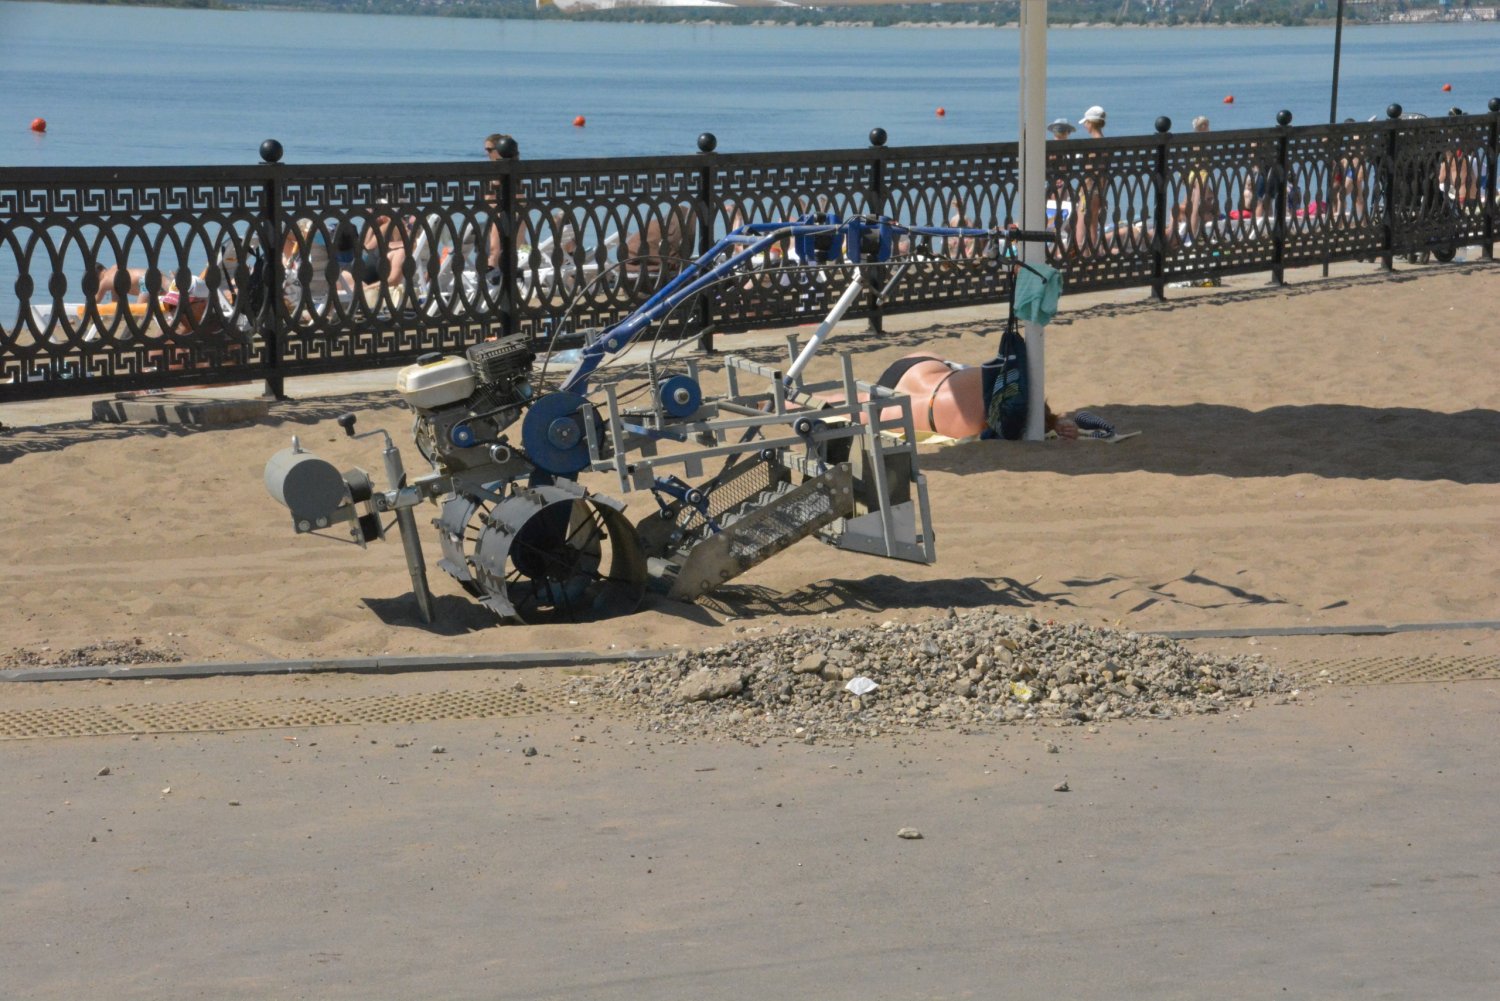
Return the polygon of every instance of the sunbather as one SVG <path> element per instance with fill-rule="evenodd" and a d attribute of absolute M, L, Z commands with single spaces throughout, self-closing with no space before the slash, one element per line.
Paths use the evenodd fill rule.
<path fill-rule="evenodd" d="M 143 268 L 133 268 L 95 264 L 97 284 L 93 297 L 96 302 L 129 302 L 132 298 L 137 302 L 146 302 L 150 299 L 146 281 L 149 269 Z M 156 290 L 159 295 L 163 290 L 162 285 L 159 281 Z"/>
<path fill-rule="evenodd" d="M 986 402 L 984 398 L 982 366 L 967 366 L 918 352 L 900 359 L 887 368 L 876 383 L 911 397 L 914 420 L 918 431 L 931 432 L 954 438 L 972 437 L 987 430 Z M 1078 438 L 1078 426 L 1070 414 L 1055 414 L 1049 406 L 1044 406 L 1045 431 L 1069 440 Z"/>

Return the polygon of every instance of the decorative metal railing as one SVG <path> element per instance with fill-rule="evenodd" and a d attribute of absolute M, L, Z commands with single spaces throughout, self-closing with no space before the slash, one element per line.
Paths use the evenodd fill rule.
<path fill-rule="evenodd" d="M 240 168 L 0 169 L 0 401 L 262 378 L 277 393 L 285 377 L 392 365 L 510 331 L 562 346 L 626 316 L 682 265 L 739 223 L 798 218 L 810 212 L 887 215 L 918 225 L 1004 226 L 1019 214 L 1016 144 L 888 148 L 879 129 L 866 150 L 719 155 L 706 134 L 697 155 L 624 159 L 327 166 L 282 166 L 279 143 L 265 143 L 262 164 Z M 1159 297 L 1171 281 L 1265 271 L 1278 282 L 1287 267 L 1347 259 L 1448 252 L 1472 244 L 1493 257 L 1500 98 L 1488 114 L 1432 119 L 1389 118 L 1378 122 L 1293 128 L 1285 111 L 1272 129 L 1176 135 L 1164 118 L 1153 136 L 1049 143 L 1048 223 L 1059 235 L 1049 252 L 1072 292 L 1149 285 Z M 670 324 L 687 334 L 793 322 L 821 314 L 839 275 L 806 266 L 784 245 L 751 271 L 705 296 Z M 981 241 L 926 239 L 924 245 L 897 248 L 915 262 L 881 305 L 872 298 L 853 311 L 878 324 L 883 314 L 1003 301 L 1008 277 L 987 260 Z"/>

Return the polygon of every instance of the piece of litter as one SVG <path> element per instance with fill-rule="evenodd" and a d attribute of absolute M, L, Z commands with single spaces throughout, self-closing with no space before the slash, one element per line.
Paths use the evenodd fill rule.
<path fill-rule="evenodd" d="M 923 835 L 919 830 L 909 827 L 903 827 L 897 831 L 898 838 L 913 840 L 923 839 Z"/>
<path fill-rule="evenodd" d="M 863 696 L 876 690 L 880 686 L 869 678 L 862 676 L 851 679 L 845 686 L 846 690 L 857 696 Z"/>
<path fill-rule="evenodd" d="M 1071 790 L 1068 782 L 1065 780 L 1055 785 L 1053 791 L 1060 792 L 1067 792 Z"/>

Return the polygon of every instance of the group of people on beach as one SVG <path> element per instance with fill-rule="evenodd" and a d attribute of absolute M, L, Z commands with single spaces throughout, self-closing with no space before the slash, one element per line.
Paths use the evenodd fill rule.
<path fill-rule="evenodd" d="M 1054 179 L 1048 189 L 1049 217 L 1061 236 L 1062 252 L 1068 256 L 1124 253 L 1143 248 L 1156 234 L 1154 220 L 1110 221 L 1108 154 L 1069 151 L 1065 156 L 1068 170 Z M 1175 196 L 1167 207 L 1167 226 L 1160 235 L 1168 249 L 1191 244 L 1225 219 L 1265 219 L 1274 207 L 1276 191 L 1268 185 L 1268 171 L 1258 165 L 1251 168 L 1244 179 L 1238 205 L 1225 212 L 1211 166 L 1207 159 L 1196 159 L 1175 179 Z M 1079 121 L 1088 138 L 1103 139 L 1108 116 L 1103 106 L 1091 106 Z M 1066 142 L 1079 130 L 1070 120 L 1060 117 L 1047 126 L 1053 139 Z M 1290 210 L 1299 208 L 1300 193 L 1294 180 L 1288 179 L 1285 189 Z M 1207 115 L 1194 116 L 1191 125 L 1193 134 L 1209 133 L 1211 125 Z"/>
<path fill-rule="evenodd" d="M 1265 237 L 1278 215 L 1286 226 L 1309 225 L 1321 217 L 1365 223 L 1383 198 L 1398 212 L 1423 213 L 1445 210 L 1457 215 L 1477 210 L 1483 199 L 1487 162 L 1482 148 L 1453 139 L 1434 164 L 1414 161 L 1410 178 L 1394 177 L 1391 190 L 1383 189 L 1370 162 L 1378 153 L 1370 147 L 1370 137 L 1354 133 L 1337 136 L 1326 170 L 1313 169 L 1303 178 L 1296 167 L 1283 174 L 1271 149 L 1253 151 L 1247 164 L 1226 164 L 1222 152 L 1195 145 L 1173 157 L 1180 165 L 1170 179 L 1165 225 L 1158 235 L 1154 220 L 1140 217 L 1145 205 L 1122 204 L 1111 214 L 1109 152 L 1067 149 L 1047 192 L 1049 223 L 1059 232 L 1059 253 L 1067 257 L 1092 257 L 1145 251 L 1156 237 L 1167 251 L 1191 246 L 1207 238 Z M 1103 106 L 1092 106 L 1077 123 L 1061 117 L 1047 126 L 1053 140 L 1070 140 L 1082 127 L 1086 138 L 1103 139 L 1107 118 Z M 1211 126 L 1206 114 L 1192 118 L 1192 134 L 1208 133 Z M 1121 202 L 1142 201 L 1140 195 L 1121 192 Z M 1461 109 L 1452 108 L 1449 116 L 1462 115 Z"/>

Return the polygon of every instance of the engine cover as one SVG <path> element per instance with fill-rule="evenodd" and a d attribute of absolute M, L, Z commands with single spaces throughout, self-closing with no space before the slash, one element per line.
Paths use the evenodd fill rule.
<path fill-rule="evenodd" d="M 398 376 L 397 389 L 418 414 L 414 434 L 419 450 L 436 467 L 449 473 L 477 469 L 491 461 L 487 446 L 498 441 L 505 429 L 520 419 L 533 394 L 530 379 L 535 355 L 525 334 L 473 344 L 464 357 L 450 356 L 404 368 Z"/>

